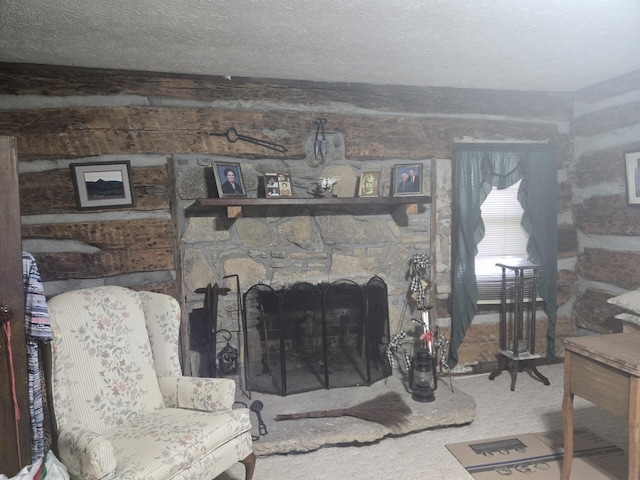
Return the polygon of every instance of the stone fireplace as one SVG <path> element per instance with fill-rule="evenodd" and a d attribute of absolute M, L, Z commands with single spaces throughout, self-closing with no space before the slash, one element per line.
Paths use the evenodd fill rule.
<path fill-rule="evenodd" d="M 245 318 L 247 363 L 245 373 L 247 387 L 254 392 L 285 395 L 329 388 L 369 385 L 388 376 L 390 369 L 385 353 L 389 335 L 389 322 L 386 283 L 379 277 L 373 277 L 366 283 L 361 285 L 351 280 L 338 280 L 318 285 L 300 282 L 278 290 L 261 283 L 253 286 L 243 295 Z"/>
<path fill-rule="evenodd" d="M 331 208 L 319 205 L 292 206 L 287 199 L 273 200 L 262 206 L 243 206 L 241 217 L 231 219 L 226 208 L 197 208 L 198 199 L 215 198 L 212 163 L 230 158 L 204 155 L 175 155 L 177 192 L 180 202 L 182 275 L 185 292 L 187 313 L 193 318 L 202 307 L 204 298 L 201 290 L 211 283 L 230 290 L 229 295 L 221 296 L 218 311 L 218 329 L 227 329 L 232 335 L 231 344 L 240 351 L 241 367 L 236 379 L 242 388 L 250 388 L 245 383 L 244 363 L 247 356 L 258 364 L 247 365 L 253 373 L 261 372 L 267 352 L 271 355 L 292 348 L 295 338 L 286 338 L 281 348 L 268 330 L 264 341 L 271 346 L 262 352 L 259 340 L 255 351 L 244 352 L 244 331 L 236 297 L 237 291 L 242 296 L 254 286 L 263 284 L 256 292 L 272 292 L 275 299 L 283 295 L 285 303 L 298 288 L 291 290 L 292 285 L 303 283 L 318 286 L 354 282 L 360 287 L 377 275 L 384 283 L 384 297 L 390 331 L 411 330 L 414 304 L 409 297 L 409 269 L 413 254 L 430 251 L 430 205 L 420 205 L 409 214 L 406 205 L 386 205 L 372 201 L 371 206 L 346 204 Z M 313 136 L 309 141 L 309 157 L 297 159 L 258 158 L 239 161 L 248 198 L 260 198 L 259 185 L 264 172 L 287 172 L 292 176 L 293 200 L 314 197 L 307 191 L 316 178 L 341 176 L 334 191 L 339 198 L 355 197 L 361 172 L 380 171 L 380 197 L 390 197 L 394 165 L 408 161 L 351 160 L 345 157 L 345 139 L 338 133 L 327 133 L 327 161 L 318 163 L 313 156 Z M 366 384 L 368 380 L 367 366 L 360 357 L 364 338 L 360 325 L 360 336 L 348 337 L 342 355 L 354 353 L 354 359 L 342 357 L 341 363 L 357 363 L 358 377 L 348 382 Z M 198 333 L 192 331 L 189 354 L 191 373 L 205 376 L 208 352 L 199 347 L 203 342 L 192 339 Z M 424 195 L 430 195 L 431 159 L 413 160 L 409 162 L 422 164 Z M 335 317 L 343 317 L 344 304 L 327 319 L 327 329 L 347 328 L 345 324 L 335 327 Z M 279 366 L 271 366 L 270 370 L 279 393 L 282 381 Z M 329 352 L 329 386 L 339 382 L 339 377 L 330 378 L 337 366 Z M 316 367 L 317 383 L 313 388 L 325 388 L 324 371 Z M 293 372 L 285 370 L 287 394 L 293 387 Z M 379 366 L 369 357 L 372 381 Z M 306 323 L 298 319 L 298 328 L 307 339 Z M 365 292 L 358 294 L 368 299 L 370 305 L 376 295 L 369 295 Z M 322 299 L 312 296 L 308 300 L 322 306 Z M 239 278 L 239 287 L 227 277 L 235 275 Z M 217 351 L 227 343 L 220 336 Z M 254 326 L 253 336 L 265 335 Z M 336 297 L 333 289 L 329 289 L 329 301 Z M 269 326 L 276 326 L 275 320 L 269 319 Z M 357 316 L 366 308 L 358 306 Z M 333 341 L 329 331 L 326 342 Z M 327 362 L 321 357 L 316 363 Z M 314 342 L 322 342 L 319 335 Z"/>

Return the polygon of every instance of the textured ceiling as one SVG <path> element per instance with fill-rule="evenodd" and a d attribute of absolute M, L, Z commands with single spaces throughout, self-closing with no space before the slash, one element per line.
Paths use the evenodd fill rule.
<path fill-rule="evenodd" d="M 640 1 L 634 0 L 197 0 L 0 0 L 0 61 L 182 73 L 337 82 L 550 91 L 573 91 L 640 68 Z"/>

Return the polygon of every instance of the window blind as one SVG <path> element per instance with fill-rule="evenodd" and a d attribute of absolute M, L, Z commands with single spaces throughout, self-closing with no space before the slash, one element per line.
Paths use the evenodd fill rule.
<path fill-rule="evenodd" d="M 517 198 L 520 181 L 510 187 L 500 190 L 494 186 L 481 207 L 481 213 L 485 228 L 485 236 L 478 245 L 478 253 L 475 260 L 475 265 L 478 288 L 478 304 L 496 304 L 501 302 L 502 274 L 502 268 L 495 265 L 499 263 L 511 263 L 528 259 L 527 248 L 528 236 L 520 224 L 524 212 Z M 532 284 L 530 280 L 532 272 L 528 270 L 525 274 L 525 298 L 530 298 Z M 510 290 L 513 284 L 513 272 L 507 269 L 507 285 Z M 507 298 L 511 297 L 511 292 L 507 291 Z"/>

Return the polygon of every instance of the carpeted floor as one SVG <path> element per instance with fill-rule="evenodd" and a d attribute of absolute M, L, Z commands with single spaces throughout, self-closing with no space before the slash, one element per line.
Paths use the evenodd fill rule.
<path fill-rule="evenodd" d="M 524 372 L 518 375 L 515 392 L 510 391 L 511 376 L 506 371 L 491 382 L 486 374 L 453 378 L 453 386 L 473 397 L 476 403 L 476 414 L 472 423 L 465 426 L 430 430 L 382 440 L 377 443 L 363 446 L 325 447 L 310 453 L 258 456 L 254 480 L 328 480 L 363 480 L 382 479 L 423 480 L 429 479 L 448 480 L 474 480 L 446 448 L 445 444 L 491 438 L 507 435 L 558 430 L 562 428 L 561 406 L 562 398 L 563 364 L 556 364 L 539 366 L 539 371 L 550 379 L 551 385 L 547 387 Z M 628 430 L 625 421 L 576 396 L 575 403 L 575 426 L 588 428 L 626 450 Z M 218 478 L 218 480 L 241 480 L 245 477 L 242 465 L 237 464 Z M 439 388 L 447 388 L 441 384 Z"/>

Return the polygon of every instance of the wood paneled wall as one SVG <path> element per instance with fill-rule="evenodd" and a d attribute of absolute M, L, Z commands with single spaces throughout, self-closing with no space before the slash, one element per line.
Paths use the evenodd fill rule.
<path fill-rule="evenodd" d="M 511 142 L 548 142 L 559 147 L 559 171 L 570 165 L 570 139 L 567 132 L 572 113 L 572 95 L 547 93 L 302 82 L 259 79 L 213 77 L 8 64 L 0 64 L 0 134 L 16 136 L 20 163 L 68 162 L 60 167 L 20 174 L 24 239 L 74 240 L 98 249 L 92 252 L 39 253 L 44 279 L 103 278 L 121 274 L 179 268 L 176 225 L 170 218 L 156 220 L 142 217 L 116 220 L 93 219 L 89 214 L 76 218 L 68 161 L 104 156 L 163 155 L 204 153 L 246 159 L 282 158 L 292 165 L 307 158 L 308 140 L 315 132 L 314 119 L 327 118 L 326 130 L 340 132 L 345 140 L 347 159 L 360 160 L 392 161 L 419 159 L 451 159 L 455 141 Z M 133 167 L 138 213 L 166 212 L 174 219 L 170 161 L 166 167 Z M 438 246 L 449 260 L 449 249 L 451 181 L 446 169 L 439 169 L 436 231 Z M 234 143 L 210 133 L 222 133 L 232 127 L 242 134 L 282 144 L 288 151 L 282 154 L 242 140 Z M 439 281 L 447 284 L 449 264 L 443 263 L 439 270 Z M 448 288 L 442 288 L 441 303 L 445 304 Z M 566 245 L 564 250 L 575 251 L 574 245 Z M 486 350 L 493 352 L 497 349 L 491 344 Z M 571 230 L 563 238 L 572 239 Z"/>

